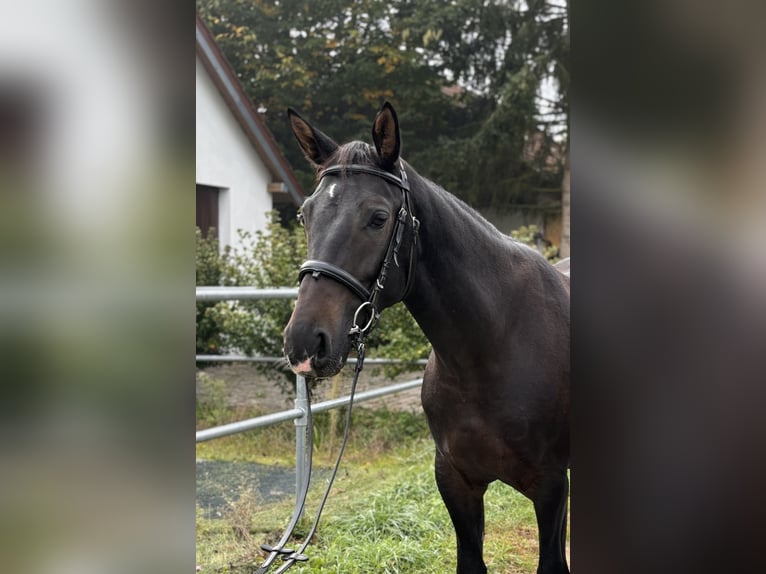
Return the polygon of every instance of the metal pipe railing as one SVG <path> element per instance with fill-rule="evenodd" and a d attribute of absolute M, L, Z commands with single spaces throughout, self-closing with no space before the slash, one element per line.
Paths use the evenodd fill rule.
<path fill-rule="evenodd" d="M 247 431 L 299 418 L 305 415 L 305 410 L 297 407 L 295 408 L 274 413 L 205 429 L 196 432 L 196 441 L 197 443 Z"/>
<path fill-rule="evenodd" d="M 295 408 L 218 426 L 196 432 L 196 442 L 202 442 L 283 422 L 293 419 L 299 419 L 305 416 L 305 406 L 296 404 L 300 401 L 308 399 L 299 397 L 300 393 L 296 392 L 296 403 Z M 357 392 L 354 397 L 354 404 L 359 403 L 419 387 L 422 383 L 422 379 L 416 379 L 411 381 L 403 382 L 361 392 Z M 318 413 L 348 405 L 351 399 L 350 394 L 342 397 L 331 399 L 311 405 L 311 413 Z M 302 384 L 297 385 L 297 392 L 305 384 L 305 378 Z"/>
<path fill-rule="evenodd" d="M 284 357 L 268 356 L 227 355 L 196 355 L 194 359 L 198 362 L 244 362 L 267 363 L 285 363 Z M 409 364 L 416 365 L 426 365 L 427 359 L 421 359 L 410 361 L 397 359 L 377 358 L 365 358 L 365 365 Z M 356 364 L 357 359 L 349 357 L 347 361 L 348 364 Z"/>
<path fill-rule="evenodd" d="M 297 298 L 298 288 L 283 287 L 264 289 L 249 287 L 198 286 L 196 289 L 196 301 L 201 302 L 227 300 L 246 300 L 269 299 L 293 299 Z"/>
<path fill-rule="evenodd" d="M 296 427 L 296 497 L 305 476 L 307 458 L 306 443 L 309 401 L 305 378 L 299 375 L 296 378 L 295 408 L 197 431 L 196 436 L 197 443 L 283 422 L 293 420 Z M 196 300 L 200 302 L 226 300 L 249 300 L 283 298 L 291 299 L 297 297 L 298 288 L 284 288 L 260 289 L 248 287 L 196 287 Z M 361 392 L 355 394 L 354 402 L 364 402 L 417 387 L 422 384 L 422 378 Z M 285 360 L 281 357 L 250 357 L 242 355 L 196 355 L 195 360 L 199 362 L 254 362 L 281 363 Z M 350 404 L 351 396 L 346 396 L 325 401 L 310 406 L 312 414 L 344 406 Z M 424 359 L 412 362 L 380 358 L 366 358 L 364 364 L 371 365 L 394 364 L 427 364 Z M 347 362 L 355 364 L 358 359 L 350 358 Z"/>

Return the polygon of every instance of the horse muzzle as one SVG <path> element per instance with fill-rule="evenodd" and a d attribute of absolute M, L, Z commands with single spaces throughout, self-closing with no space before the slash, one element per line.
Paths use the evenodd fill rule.
<path fill-rule="evenodd" d="M 350 346 L 345 336 L 344 338 L 345 344 L 334 343 L 332 337 L 324 330 L 318 327 L 310 328 L 296 328 L 296 326 L 289 325 L 285 332 L 285 356 L 292 370 L 295 374 L 311 378 L 327 378 L 336 375 L 345 364 Z"/>

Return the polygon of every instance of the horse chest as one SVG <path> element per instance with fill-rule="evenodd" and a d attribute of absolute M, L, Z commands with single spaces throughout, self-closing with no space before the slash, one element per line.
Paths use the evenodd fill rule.
<path fill-rule="evenodd" d="M 534 423 L 509 401 L 493 396 L 484 396 L 479 399 L 462 385 L 454 385 L 432 376 L 425 376 L 422 392 L 422 403 L 436 447 L 441 454 L 464 475 L 478 482 L 489 482 L 499 479 L 518 488 L 527 483 L 534 472 L 529 463 L 540 457 L 534 446 L 538 441 L 532 438 Z"/>

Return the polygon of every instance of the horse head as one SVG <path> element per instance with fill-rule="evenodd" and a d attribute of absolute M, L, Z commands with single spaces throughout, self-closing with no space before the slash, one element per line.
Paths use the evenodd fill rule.
<path fill-rule="evenodd" d="M 340 145 L 311 125 L 292 109 L 287 110 L 290 127 L 307 159 L 317 170 L 317 182 L 314 192 L 303 202 L 300 218 L 307 234 L 308 260 L 301 268 L 298 298 L 284 334 L 284 352 L 293 372 L 316 379 L 336 375 L 344 365 L 351 347 L 350 332 L 371 327 L 381 310 L 401 300 L 408 288 L 411 275 L 405 263 L 411 266 L 417 224 L 409 203 L 407 177 L 400 157 L 400 132 L 396 114 L 390 103 L 385 103 L 374 120 L 372 131 L 374 147 L 358 141 Z M 402 233 L 408 222 L 412 227 L 413 233 Z"/>

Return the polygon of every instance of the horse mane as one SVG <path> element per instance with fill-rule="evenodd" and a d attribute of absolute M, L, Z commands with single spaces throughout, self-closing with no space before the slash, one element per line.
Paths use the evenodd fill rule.
<path fill-rule="evenodd" d="M 450 210 L 453 214 L 461 213 L 465 222 L 471 221 L 476 227 L 477 233 L 485 234 L 485 241 L 491 237 L 506 243 L 506 247 L 514 247 L 523 251 L 540 253 L 499 230 L 478 211 L 462 199 L 448 191 L 436 183 L 419 174 L 413 169 L 410 175 L 412 184 L 419 180 L 430 195 L 441 196 L 442 200 L 451 206 Z M 316 177 L 318 182 L 326 168 L 336 165 L 342 166 L 354 164 L 361 165 L 367 165 L 380 168 L 380 160 L 374 147 L 362 141 L 352 141 L 338 146 L 334 153 L 321 165 L 317 169 Z"/>

